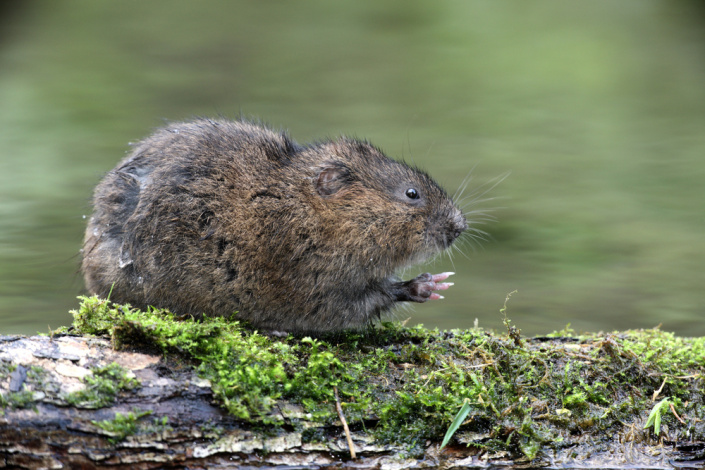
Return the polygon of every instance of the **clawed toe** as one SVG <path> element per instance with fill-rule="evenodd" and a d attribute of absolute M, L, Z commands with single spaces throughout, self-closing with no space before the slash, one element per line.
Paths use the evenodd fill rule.
<path fill-rule="evenodd" d="M 408 296 L 405 300 L 417 302 L 425 302 L 429 300 L 437 300 L 445 298 L 434 291 L 445 290 L 451 287 L 454 283 L 448 283 L 438 282 L 444 280 L 454 273 L 448 272 L 439 274 L 433 275 L 429 273 L 424 273 L 405 283 L 408 290 Z"/>

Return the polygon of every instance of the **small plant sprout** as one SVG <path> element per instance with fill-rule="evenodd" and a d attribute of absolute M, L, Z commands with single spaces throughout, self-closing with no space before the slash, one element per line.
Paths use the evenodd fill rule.
<path fill-rule="evenodd" d="M 647 422 L 644 427 L 644 429 L 648 429 L 649 427 L 653 426 L 654 433 L 657 437 L 660 433 L 661 419 L 662 414 L 667 411 L 672 404 L 670 397 L 666 397 L 655 405 L 652 409 L 647 420 Z"/>
<path fill-rule="evenodd" d="M 515 326 L 511 324 L 511 320 L 508 318 L 506 313 L 507 309 L 507 304 L 510 298 L 513 294 L 519 291 L 515 290 L 507 294 L 503 306 L 500 311 L 503 317 L 503 323 L 507 329 L 508 334 L 509 336 L 517 347 L 522 347 L 523 345 L 521 338 L 521 330 Z"/>

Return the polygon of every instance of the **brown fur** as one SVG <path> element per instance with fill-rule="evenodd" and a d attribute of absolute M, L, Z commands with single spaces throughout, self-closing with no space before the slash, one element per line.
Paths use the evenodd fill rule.
<path fill-rule="evenodd" d="M 94 211 L 86 230 L 82 266 L 88 291 L 111 299 L 143 308 L 149 305 L 168 308 L 178 314 L 232 315 L 250 321 L 255 327 L 291 331 L 326 331 L 365 325 L 401 300 L 424 301 L 431 291 L 418 293 L 421 279 L 403 282 L 394 277 L 394 271 L 424 259 L 448 247 L 467 226 L 463 216 L 440 187 L 425 173 L 390 159 L 368 143 L 345 138 L 300 147 L 285 135 L 246 121 L 200 120 L 167 126 L 136 145 L 132 153 L 107 174 L 94 191 Z M 411 200 L 405 192 L 413 186 L 421 196 Z"/>

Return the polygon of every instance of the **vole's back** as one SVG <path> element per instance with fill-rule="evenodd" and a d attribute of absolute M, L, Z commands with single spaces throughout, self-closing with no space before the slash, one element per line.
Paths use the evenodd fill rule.
<path fill-rule="evenodd" d="M 83 253 L 83 267 L 88 291 L 142 308 L 152 305 L 194 315 L 236 315 L 260 327 L 283 330 L 320 331 L 364 325 L 400 300 L 423 301 L 410 296 L 393 275 L 395 270 L 446 248 L 467 227 L 463 216 L 443 192 L 426 174 L 389 159 L 368 143 L 345 139 L 300 147 L 284 135 L 247 122 L 201 120 L 168 126 L 136 145 L 132 153 L 102 180 L 94 194 L 94 212 L 87 227 Z M 430 289 L 422 293 L 433 299 Z"/>

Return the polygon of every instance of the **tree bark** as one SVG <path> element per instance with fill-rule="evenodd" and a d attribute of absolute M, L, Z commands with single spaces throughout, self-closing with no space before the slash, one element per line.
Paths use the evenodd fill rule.
<path fill-rule="evenodd" d="M 457 446 L 439 450 L 438 443 L 427 442 L 424 455 L 404 456 L 404 448 L 377 444 L 363 429 L 353 429 L 352 436 L 358 458 L 352 461 L 342 426 L 326 426 L 309 420 L 304 428 L 318 432 L 317 443 L 308 443 L 302 437 L 303 427 L 289 425 L 289 419 L 306 420 L 304 410 L 290 403 L 279 403 L 272 416 L 284 424 L 273 434 L 236 420 L 214 402 L 210 384 L 197 376 L 192 366 L 158 354 L 130 351 L 114 351 L 108 339 L 71 336 L 49 337 L 0 336 L 0 391 L 5 412 L 0 418 L 0 468 L 107 468 L 124 469 L 181 468 L 298 467 L 341 468 L 413 468 L 446 467 L 484 468 L 513 464 L 515 468 L 532 468 L 537 462 L 509 461 L 506 455 L 481 453 L 472 447 Z M 662 468 L 700 468 L 705 462 L 697 459 L 702 445 L 656 447 L 634 441 L 628 444 L 613 443 L 611 452 L 592 456 L 576 442 L 538 465 L 553 468 L 627 467 Z M 115 394 L 106 388 L 101 402 L 87 398 L 85 378 L 115 362 L 127 375 Z M 692 460 L 676 464 L 676 459 L 688 457 Z M 127 430 L 118 428 L 121 421 Z M 119 380 L 107 381 L 115 386 Z"/>

